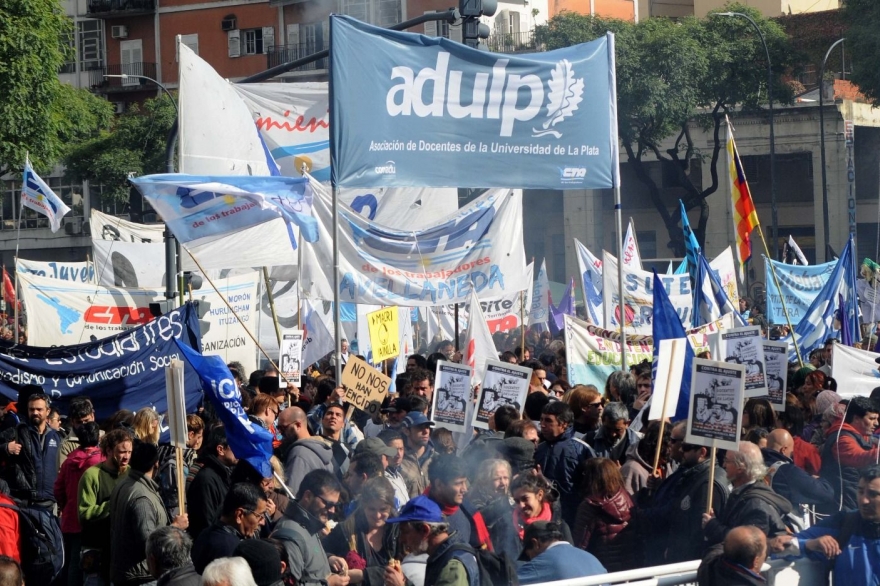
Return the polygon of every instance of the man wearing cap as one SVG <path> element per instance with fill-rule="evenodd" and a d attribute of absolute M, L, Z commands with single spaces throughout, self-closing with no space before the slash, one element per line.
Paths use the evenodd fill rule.
<path fill-rule="evenodd" d="M 385 523 L 400 524 L 400 542 L 406 552 L 415 555 L 428 553 L 424 584 L 434 586 L 480 586 L 479 568 L 475 555 L 466 550 L 456 548 L 458 541 L 451 538 L 449 525 L 444 520 L 439 505 L 426 496 L 417 496 L 408 502 L 398 517 L 389 519 Z M 385 572 L 385 584 L 391 586 L 404 586 L 404 575 L 390 566 Z"/>
<path fill-rule="evenodd" d="M 391 483 L 395 491 L 395 507 L 399 510 L 407 503 L 410 498 L 405 480 L 401 472 L 401 465 L 403 461 L 405 452 L 405 442 L 403 434 L 399 430 L 393 429 L 382 430 L 377 439 L 381 441 L 389 448 L 394 451 L 394 455 L 388 458 L 388 464 L 385 470 L 385 476 Z"/>
<path fill-rule="evenodd" d="M 573 546 L 565 540 L 560 525 L 550 521 L 536 521 L 526 527 L 523 538 L 523 550 L 519 559 L 521 563 L 516 571 L 522 585 L 587 577 L 606 574 L 606 570 L 596 557 L 584 550 Z"/>
<path fill-rule="evenodd" d="M 403 432 L 406 439 L 406 450 L 401 466 L 401 473 L 405 480 L 410 498 L 416 497 L 424 492 L 428 484 L 428 467 L 435 453 L 434 447 L 430 437 L 430 429 L 436 425 L 420 412 L 412 411 L 403 420 Z"/>
<path fill-rule="evenodd" d="M 372 418 L 365 423 L 364 428 L 364 436 L 368 438 L 378 436 L 384 429 L 400 429 L 402 426 L 402 422 L 410 409 L 409 398 L 397 397 L 389 402 L 386 406 L 380 409 L 380 412 L 385 415 L 384 421 Z"/>
<path fill-rule="evenodd" d="M 311 471 L 319 469 L 333 472 L 333 453 L 330 444 L 321 438 L 312 436 L 309 431 L 306 413 L 298 407 L 290 407 L 281 412 L 278 419 L 278 428 L 284 438 L 277 453 L 284 467 L 286 483 L 292 492 L 297 493 L 303 478 Z"/>

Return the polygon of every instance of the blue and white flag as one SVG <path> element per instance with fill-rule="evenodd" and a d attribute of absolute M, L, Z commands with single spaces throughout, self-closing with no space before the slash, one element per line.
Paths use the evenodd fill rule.
<path fill-rule="evenodd" d="M 533 290 L 529 315 L 529 326 L 540 331 L 545 331 L 549 329 L 548 323 L 550 319 L 550 297 L 549 280 L 547 275 L 545 259 L 542 259 L 541 267 L 533 283 Z"/>
<path fill-rule="evenodd" d="M 693 327 L 698 327 L 720 319 L 724 314 L 732 313 L 736 327 L 743 327 L 748 325 L 742 317 L 737 309 L 729 298 L 718 276 L 704 256 L 700 253 L 698 257 L 697 275 L 695 283 L 694 296 Z"/>
<path fill-rule="evenodd" d="M 842 318 L 850 332 L 859 332 L 856 285 L 856 267 L 853 241 L 851 237 L 837 263 L 828 281 L 816 297 L 804 316 L 795 327 L 793 334 L 798 343 L 799 349 L 802 357 L 808 356 L 814 349 L 821 347 L 827 338 L 838 338 L 839 333 L 834 324 L 835 318 Z M 796 356 L 792 344 L 789 358 L 795 360 Z M 791 336 L 785 340 L 791 344 Z"/>
<path fill-rule="evenodd" d="M 661 340 L 669 339 L 686 338 L 687 334 L 678 315 L 667 294 L 663 283 L 657 275 L 655 270 L 653 286 L 653 306 L 654 312 L 652 326 L 652 331 L 654 347 L 653 370 L 663 366 L 658 364 L 658 354 Z M 684 372 L 674 420 L 684 419 L 688 416 L 690 396 L 690 376 L 694 354 L 692 347 L 687 344 Z"/>
<path fill-rule="evenodd" d="M 201 243 L 280 218 L 286 222 L 292 250 L 297 250 L 296 228 L 306 242 L 314 242 L 318 237 L 317 223 L 312 214 L 313 191 L 308 179 L 273 176 L 258 177 L 250 176 L 193 176 L 182 174 L 160 174 L 137 178 L 132 181 L 163 219 L 176 238 L 183 243 Z"/>
<path fill-rule="evenodd" d="M 273 446 L 273 436 L 269 431 L 250 421 L 241 404 L 241 394 L 229 369 L 221 358 L 216 356 L 204 356 L 186 345 L 177 343 L 184 358 L 197 373 L 206 397 L 210 400 L 225 428 L 229 446 L 237 459 L 246 461 L 265 478 L 272 477 L 273 471 L 270 462 Z"/>
<path fill-rule="evenodd" d="M 679 199 L 680 207 L 681 220 L 683 232 L 688 272 L 695 284 L 697 280 L 698 263 L 699 265 L 698 257 L 701 253 L 701 248 L 691 228 L 685 207 L 682 201 Z"/>
<path fill-rule="evenodd" d="M 603 291 L 603 271 L 602 260 L 591 253 L 582 243 L 575 239 L 575 244 L 579 269 L 582 276 L 582 283 L 585 300 L 585 306 L 589 322 L 598 326 L 604 326 Z"/>
<path fill-rule="evenodd" d="M 574 189 L 610 188 L 619 185 L 614 36 L 610 33 L 591 42 L 549 52 L 503 55 L 479 50 L 442 38 L 379 28 L 345 16 L 330 16 L 331 38 L 330 146 L 333 183 L 341 187 L 405 186 L 455 187 L 494 186 L 515 188 Z"/>
<path fill-rule="evenodd" d="M 764 256 L 766 292 L 766 309 L 765 314 L 769 323 L 774 324 L 787 324 L 782 302 L 784 298 L 787 311 L 792 324 L 796 324 L 805 316 L 808 309 L 827 283 L 836 266 L 838 261 L 834 261 L 817 265 L 795 265 L 782 263 L 774 260 L 770 261 Z M 775 271 L 779 284 L 778 289 L 770 267 Z"/>
<path fill-rule="evenodd" d="M 24 169 L 21 201 L 22 205 L 44 215 L 49 219 L 51 231 L 56 233 L 60 227 L 61 218 L 71 210 L 34 171 L 28 159 Z"/>

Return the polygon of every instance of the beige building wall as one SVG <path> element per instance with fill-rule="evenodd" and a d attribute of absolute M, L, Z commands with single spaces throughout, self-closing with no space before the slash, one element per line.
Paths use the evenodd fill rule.
<path fill-rule="evenodd" d="M 840 8 L 840 0 L 739 0 L 744 4 L 759 10 L 766 17 L 773 17 L 785 14 L 797 14 L 807 12 L 817 12 Z M 700 18 L 705 17 L 709 11 L 723 9 L 729 0 L 693 0 L 694 6 L 694 15 Z"/>

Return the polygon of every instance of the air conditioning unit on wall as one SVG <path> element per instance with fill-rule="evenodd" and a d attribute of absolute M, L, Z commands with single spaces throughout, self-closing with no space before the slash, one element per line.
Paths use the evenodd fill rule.
<path fill-rule="evenodd" d="M 236 16 L 228 16 L 223 18 L 221 22 L 221 27 L 222 31 L 228 31 L 236 29 Z"/>
<path fill-rule="evenodd" d="M 123 25 L 117 25 L 111 27 L 111 37 L 115 39 L 124 39 L 128 38 L 128 30 L 127 26 Z"/>

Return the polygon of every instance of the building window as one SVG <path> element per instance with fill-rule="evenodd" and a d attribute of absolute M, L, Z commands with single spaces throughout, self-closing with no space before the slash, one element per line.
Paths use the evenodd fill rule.
<path fill-rule="evenodd" d="M 244 38 L 242 54 L 250 55 L 263 54 L 263 32 L 261 28 L 254 29 L 244 30 L 243 29 L 242 34 Z"/>
<path fill-rule="evenodd" d="M 399 23 L 401 19 L 401 0 L 342 0 L 342 13 L 377 26 L 386 27 Z"/>
<path fill-rule="evenodd" d="M 77 25 L 80 47 L 80 69 L 83 71 L 102 68 L 104 64 L 103 27 L 103 21 L 98 19 L 79 20 Z"/>

